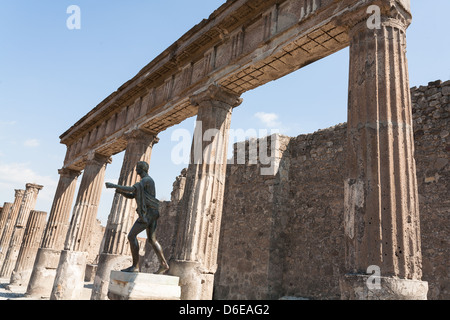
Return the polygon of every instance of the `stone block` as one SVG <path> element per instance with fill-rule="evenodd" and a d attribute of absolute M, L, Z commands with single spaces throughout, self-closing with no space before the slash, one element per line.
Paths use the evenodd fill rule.
<path fill-rule="evenodd" d="M 179 285 L 179 277 L 172 276 L 158 275 L 146 273 L 129 273 L 118 271 L 111 271 L 108 293 L 108 298 L 112 300 L 179 300 L 181 295 L 181 289 Z"/>

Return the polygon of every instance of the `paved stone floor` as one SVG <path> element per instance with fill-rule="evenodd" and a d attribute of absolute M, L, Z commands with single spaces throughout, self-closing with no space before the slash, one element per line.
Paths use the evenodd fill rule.
<path fill-rule="evenodd" d="M 26 297 L 25 296 L 26 287 L 16 286 L 8 287 L 9 279 L 4 278 L 0 278 L 0 300 L 39 300 L 35 298 L 31 299 Z M 91 293 L 92 287 L 92 283 L 85 282 L 84 289 L 80 300 L 90 300 Z M 47 298 L 43 298 L 40 300 L 50 300 Z"/>

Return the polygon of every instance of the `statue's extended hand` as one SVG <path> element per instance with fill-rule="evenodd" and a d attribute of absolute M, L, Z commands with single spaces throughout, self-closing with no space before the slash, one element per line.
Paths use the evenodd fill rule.
<path fill-rule="evenodd" d="M 106 187 L 107 188 L 113 188 L 116 186 L 112 183 L 107 182 L 105 183 Z"/>

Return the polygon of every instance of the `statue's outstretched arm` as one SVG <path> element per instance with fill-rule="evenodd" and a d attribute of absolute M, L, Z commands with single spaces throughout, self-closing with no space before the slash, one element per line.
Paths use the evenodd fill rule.
<path fill-rule="evenodd" d="M 126 193 L 133 194 L 133 196 L 135 191 L 134 187 L 123 186 L 110 183 L 107 182 L 106 184 L 105 182 L 106 188 L 114 188 L 118 190 Z"/>

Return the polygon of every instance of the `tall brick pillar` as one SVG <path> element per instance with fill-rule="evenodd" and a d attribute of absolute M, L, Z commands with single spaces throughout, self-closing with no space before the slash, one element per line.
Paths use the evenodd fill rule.
<path fill-rule="evenodd" d="M 169 274 L 180 277 L 181 299 L 188 300 L 207 300 L 212 298 L 214 275 L 217 268 L 217 255 L 225 182 L 227 158 L 228 136 L 233 108 L 241 104 L 242 100 L 235 95 L 229 93 L 216 86 L 212 86 L 205 91 L 191 98 L 191 103 L 198 106 L 197 124 L 195 130 L 191 153 L 191 163 L 188 168 L 186 181 L 186 185 L 179 216 L 174 253 L 170 263 Z"/>
<path fill-rule="evenodd" d="M 81 172 L 64 168 L 58 171 L 60 176 L 49 217 L 44 233 L 41 246 L 38 250 L 35 261 L 26 292 L 26 296 L 45 297 L 50 297 L 60 257 L 60 253 L 64 248 L 64 241 L 67 231 L 69 223 L 69 218 L 76 188 L 77 179 Z"/>
<path fill-rule="evenodd" d="M 15 266 L 22 242 L 23 240 L 26 224 L 31 211 L 34 209 L 39 191 L 44 187 L 36 184 L 29 183 L 26 184 L 26 188 L 20 208 L 16 219 L 6 255 L 5 256 L 0 274 L 0 277 L 5 277 L 9 278 Z"/>
<path fill-rule="evenodd" d="M 104 181 L 106 165 L 110 162 L 110 158 L 97 154 L 91 153 L 85 166 L 77 197 L 65 242 L 64 249 L 61 254 L 52 291 L 50 297 L 51 300 L 64 300 L 79 299 L 83 287 L 88 247 L 92 228 L 96 220 L 98 206 Z"/>
<path fill-rule="evenodd" d="M 0 271 L 6 256 L 9 246 L 10 241 L 14 228 L 16 222 L 25 192 L 25 190 L 19 189 L 15 189 L 15 197 L 14 201 L 4 225 L 3 231 L 1 235 L 0 242 Z"/>
<path fill-rule="evenodd" d="M 351 29 L 348 122 L 348 175 L 345 184 L 345 219 L 346 261 L 347 273 L 340 282 L 342 299 L 426 299 L 427 283 L 421 281 L 422 271 L 418 194 L 414 153 L 411 100 L 410 96 L 406 52 L 406 30 L 411 20 L 409 9 L 409 1 L 386 1 L 376 1 L 381 10 L 381 25 L 377 28 L 369 28 L 365 19 Z"/>
<path fill-rule="evenodd" d="M 45 228 L 47 212 L 45 212 L 32 210 L 30 214 L 27 223 L 23 239 L 15 267 L 12 273 L 10 281 L 10 285 L 26 286 L 30 278 L 36 256 L 42 237 Z"/>
<path fill-rule="evenodd" d="M 120 270 L 130 266 L 132 263 L 130 248 L 127 237 L 129 231 L 137 218 L 136 211 L 136 201 L 133 199 L 128 199 L 117 193 L 114 197 L 113 203 L 108 220 L 104 236 L 103 249 L 99 256 L 99 260 L 91 297 L 92 300 L 107 300 L 110 272 Z M 154 144 L 160 140 L 154 135 L 140 130 L 136 130 L 126 134 L 127 144 L 118 184 L 126 186 L 132 186 L 137 182 L 138 176 L 135 170 L 137 162 L 142 161 L 150 163 L 152 149 Z"/>

